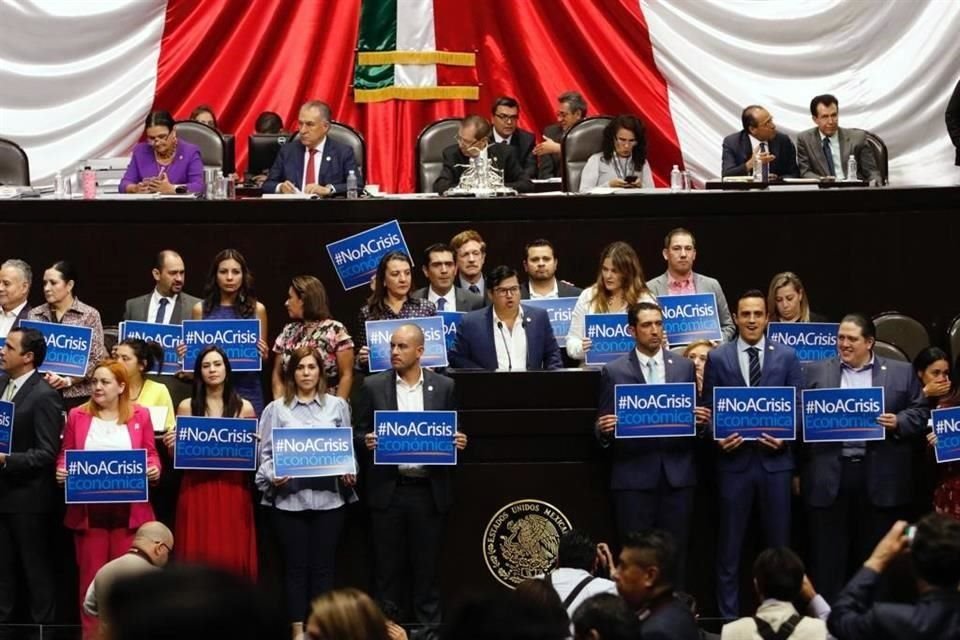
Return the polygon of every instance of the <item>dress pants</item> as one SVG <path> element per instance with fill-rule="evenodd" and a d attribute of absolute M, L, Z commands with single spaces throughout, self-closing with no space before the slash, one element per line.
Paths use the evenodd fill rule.
<path fill-rule="evenodd" d="M 83 636 L 84 640 L 97 637 L 98 618 L 90 616 L 83 611 L 83 603 L 87 590 L 100 568 L 108 562 L 127 552 L 131 548 L 135 530 L 124 528 L 103 529 L 98 527 L 74 531 L 74 537 L 79 583 L 79 598 Z"/>
<path fill-rule="evenodd" d="M 28 600 L 32 622 L 36 624 L 52 624 L 55 620 L 55 586 L 51 559 L 50 534 L 53 524 L 51 515 L 43 513 L 1 513 L 0 518 L 0 624 L 10 623 L 18 594 L 22 592 Z M 18 574 L 23 577 L 26 589 L 18 588 L 17 579 Z"/>

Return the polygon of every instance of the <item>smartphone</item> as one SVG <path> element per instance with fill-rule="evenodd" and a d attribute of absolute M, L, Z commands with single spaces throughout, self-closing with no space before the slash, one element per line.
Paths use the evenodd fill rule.
<path fill-rule="evenodd" d="M 625 183 L 632 184 L 637 182 L 638 176 L 636 175 L 629 175 L 624 178 Z"/>

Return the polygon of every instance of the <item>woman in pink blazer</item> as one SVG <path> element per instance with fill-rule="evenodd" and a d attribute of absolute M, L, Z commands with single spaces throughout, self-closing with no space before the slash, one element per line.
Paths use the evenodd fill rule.
<path fill-rule="evenodd" d="M 154 432 L 148 409 L 130 402 L 125 366 L 114 360 L 107 360 L 98 365 L 93 374 L 91 401 L 70 410 L 56 467 L 57 481 L 62 485 L 67 479 L 65 451 L 75 449 L 118 450 L 145 449 L 147 453 L 147 478 L 152 483 L 158 481 L 161 465 L 154 441 Z M 104 564 L 130 550 L 135 530 L 141 525 L 156 518 L 149 502 L 125 504 L 73 504 L 66 507 L 65 526 L 74 530 L 76 560 L 78 565 L 80 609 L 86 592 L 96 573 Z M 92 637 L 98 624 L 96 618 L 81 613 L 85 638 Z"/>

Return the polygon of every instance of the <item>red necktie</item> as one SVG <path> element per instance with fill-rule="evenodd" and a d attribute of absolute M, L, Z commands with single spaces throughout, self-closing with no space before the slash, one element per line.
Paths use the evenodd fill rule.
<path fill-rule="evenodd" d="M 312 184 L 316 184 L 316 175 L 314 159 L 318 149 L 309 149 L 309 158 L 306 169 L 306 174 L 304 184 L 305 187 Z"/>

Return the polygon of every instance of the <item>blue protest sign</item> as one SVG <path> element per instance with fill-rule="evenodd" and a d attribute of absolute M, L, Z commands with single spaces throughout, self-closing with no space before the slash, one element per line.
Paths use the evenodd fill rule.
<path fill-rule="evenodd" d="M 658 302 L 663 311 L 664 321 L 664 331 L 671 347 L 688 344 L 697 340 L 704 339 L 714 341 L 722 341 L 722 335 L 716 299 L 713 293 L 668 295 L 658 297 Z"/>
<path fill-rule="evenodd" d="M 174 375 L 182 370 L 180 360 L 177 354 L 177 347 L 183 340 L 183 330 L 182 325 L 153 323 L 134 321 L 126 321 L 119 324 L 119 340 L 122 341 L 129 338 L 155 342 L 163 347 L 164 359 L 161 370 L 161 375 Z"/>
<path fill-rule="evenodd" d="M 789 346 L 795 350 L 799 359 L 804 362 L 811 362 L 829 359 L 837 355 L 837 337 L 839 324 L 829 323 L 773 322 L 768 325 L 767 337 L 770 341 Z"/>
<path fill-rule="evenodd" d="M 531 299 L 522 301 L 522 305 L 534 307 L 542 309 L 547 312 L 551 327 L 558 342 L 561 346 L 565 345 L 566 337 L 569 331 L 572 314 L 577 301 L 577 297 L 564 297 L 566 298 Z"/>
<path fill-rule="evenodd" d="M 39 370 L 60 375 L 84 377 L 86 373 L 92 341 L 92 331 L 91 327 L 23 320 L 19 325 L 23 328 L 33 328 L 39 330 L 45 338 L 47 352 L 43 363 Z"/>
<path fill-rule="evenodd" d="M 338 476 L 356 473 L 352 436 L 352 429 L 346 428 L 316 427 L 289 427 L 272 429 L 273 455 L 276 477 L 302 478 Z"/>
<path fill-rule="evenodd" d="M 884 389 L 879 387 L 843 389 L 838 388 L 808 389 L 802 391 L 803 419 L 803 439 L 807 442 L 831 442 L 881 440 L 885 439 L 885 429 L 876 422 L 878 418 L 884 411 Z"/>
<path fill-rule="evenodd" d="M 257 430 L 257 419 L 252 419 L 178 416 L 176 424 L 176 444 L 174 450 L 174 469 L 256 471 L 258 463 L 256 434 Z"/>
<path fill-rule="evenodd" d="M 664 384 L 615 384 L 615 403 L 617 420 L 615 430 L 615 438 L 683 437 L 696 436 L 696 387 L 695 383 L 668 383 Z"/>
<path fill-rule="evenodd" d="M 368 286 L 382 257 L 388 253 L 398 251 L 410 256 L 407 246 L 398 222 L 394 220 L 329 244 L 326 247 L 344 290 L 349 290 L 363 286 Z"/>
<path fill-rule="evenodd" d="M 713 394 L 713 416 L 714 438 L 719 441 L 735 433 L 745 440 L 757 440 L 764 434 L 782 440 L 796 440 L 796 392 L 794 387 L 715 387 Z"/>
<path fill-rule="evenodd" d="M 447 343 L 445 337 L 444 319 L 440 316 L 423 317 L 376 321 L 366 321 L 365 326 L 369 351 L 369 366 L 371 372 L 383 371 L 391 368 L 390 343 L 392 335 L 397 328 L 406 324 L 414 324 L 420 327 L 424 334 L 424 351 L 420 364 L 424 367 L 448 367 L 447 350 Z"/>
<path fill-rule="evenodd" d="M 586 353 L 586 365 L 604 365 L 635 348 L 636 343 L 635 339 L 628 331 L 627 317 L 625 313 L 613 313 L 611 314 L 585 314 L 585 336 L 591 339 L 592 345 Z"/>
<path fill-rule="evenodd" d="M 207 346 L 212 344 L 221 347 L 227 355 L 234 372 L 261 371 L 261 358 L 256 346 L 260 337 L 260 322 L 255 319 L 244 319 L 242 320 L 189 320 L 183 322 L 183 340 L 187 347 L 182 366 L 182 371 L 193 372 L 196 359 L 201 351 Z"/>
<path fill-rule="evenodd" d="M 466 312 L 448 311 L 438 311 L 437 314 L 443 321 L 445 341 L 446 348 L 448 352 L 452 349 L 454 344 L 458 325 L 460 321 Z"/>
<path fill-rule="evenodd" d="M 931 416 L 933 432 L 936 436 L 935 455 L 938 463 L 960 461 L 960 406 L 944 409 L 936 409 L 932 411 Z"/>
<path fill-rule="evenodd" d="M 67 504 L 112 503 L 148 502 L 147 455 L 145 448 L 133 450 L 65 450 L 65 463 L 68 475 L 65 484 L 65 500 Z"/>
<path fill-rule="evenodd" d="M 374 452 L 374 464 L 456 465 L 457 461 L 457 451 L 454 441 L 457 428 L 457 413 L 453 411 L 433 411 L 413 412 L 391 411 L 374 411 L 374 432 L 377 437 L 377 446 Z"/>
<path fill-rule="evenodd" d="M 12 402 L 4 401 L 0 401 L 0 452 L 9 455 L 12 449 L 12 433 L 14 421 L 15 410 L 15 406 Z"/>

